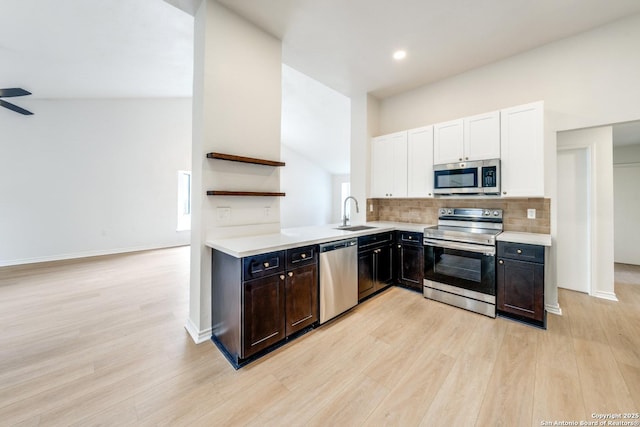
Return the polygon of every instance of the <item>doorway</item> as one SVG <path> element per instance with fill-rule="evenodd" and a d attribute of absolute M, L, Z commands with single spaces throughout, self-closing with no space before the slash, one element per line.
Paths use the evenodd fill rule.
<path fill-rule="evenodd" d="M 591 177 L 589 148 L 560 149 L 557 156 L 558 186 L 558 216 L 557 257 L 558 261 L 557 270 L 558 287 L 591 294 L 591 266 L 590 207 L 589 193 Z"/>
<path fill-rule="evenodd" d="M 640 182 L 640 162 L 632 163 L 614 164 L 614 255 L 615 262 L 640 266 L 640 251 L 638 248 L 638 242 L 640 242 L 640 233 L 638 215 L 640 208 L 640 194 L 638 190 L 638 185 Z"/>

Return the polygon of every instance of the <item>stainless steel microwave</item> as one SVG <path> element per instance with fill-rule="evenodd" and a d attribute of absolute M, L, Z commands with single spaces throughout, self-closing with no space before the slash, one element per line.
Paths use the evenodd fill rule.
<path fill-rule="evenodd" d="M 482 195 L 500 194 L 500 159 L 492 159 L 490 160 L 474 161 L 435 165 L 433 169 L 434 171 L 434 194 L 445 195 L 461 194 L 465 195 L 484 194 Z"/>

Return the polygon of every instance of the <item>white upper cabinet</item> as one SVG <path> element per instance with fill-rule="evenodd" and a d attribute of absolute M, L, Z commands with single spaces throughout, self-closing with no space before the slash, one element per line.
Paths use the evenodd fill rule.
<path fill-rule="evenodd" d="M 544 105 L 542 101 L 529 104 L 508 108 L 501 110 L 501 172 L 502 197 L 544 197 Z"/>
<path fill-rule="evenodd" d="M 495 111 L 434 125 L 434 164 L 440 164 L 500 158 L 500 111 Z"/>
<path fill-rule="evenodd" d="M 403 131 L 387 135 L 380 136 L 372 139 L 371 195 L 371 197 L 377 198 L 394 197 L 407 197 L 407 131 Z"/>
<path fill-rule="evenodd" d="M 463 160 L 464 142 L 464 124 L 463 119 L 460 119 L 437 124 L 433 126 L 434 138 L 434 164 L 454 163 Z"/>
<path fill-rule="evenodd" d="M 407 197 L 433 197 L 433 132 L 433 126 L 429 126 L 408 130 L 408 182 Z"/>
<path fill-rule="evenodd" d="M 464 119 L 464 160 L 467 161 L 491 159 L 495 159 L 500 158 L 500 111 L 492 112 L 468 117 Z"/>

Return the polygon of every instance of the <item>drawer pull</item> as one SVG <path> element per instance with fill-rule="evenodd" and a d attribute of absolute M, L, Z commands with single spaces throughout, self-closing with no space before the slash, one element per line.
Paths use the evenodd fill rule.
<path fill-rule="evenodd" d="M 290 277 L 294 276 L 293 275 L 293 272 L 289 272 L 286 274 Z"/>
<path fill-rule="evenodd" d="M 285 276 L 284 275 L 280 275 L 280 279 L 283 280 L 285 279 Z"/>
<path fill-rule="evenodd" d="M 519 254 L 522 254 L 522 250 L 521 249 L 517 249 L 517 251 L 515 251 Z"/>
<path fill-rule="evenodd" d="M 267 268 L 270 266 L 269 262 L 264 262 L 263 265 L 266 269 Z"/>
<path fill-rule="evenodd" d="M 499 260 L 499 264 L 504 264 L 504 261 L 503 260 Z"/>
<path fill-rule="evenodd" d="M 402 247 L 401 244 L 398 244 L 397 247 L 400 248 Z"/>
<path fill-rule="evenodd" d="M 302 259 L 304 259 L 308 256 L 304 253 L 302 253 L 301 256 Z"/>
<path fill-rule="evenodd" d="M 408 236 L 408 239 L 411 240 L 412 240 L 412 236 Z"/>

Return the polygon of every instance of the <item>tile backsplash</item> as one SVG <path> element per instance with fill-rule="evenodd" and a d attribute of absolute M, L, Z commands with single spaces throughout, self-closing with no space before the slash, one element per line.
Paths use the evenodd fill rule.
<path fill-rule="evenodd" d="M 494 209 L 503 209 L 504 230 L 550 234 L 550 199 L 544 198 L 501 198 L 479 199 L 445 198 L 404 198 L 402 199 L 367 199 L 367 221 L 393 221 L 430 224 L 437 224 L 438 218 L 438 209 L 442 207 L 470 207 Z M 527 209 L 536 209 L 536 219 L 527 219 Z"/>

